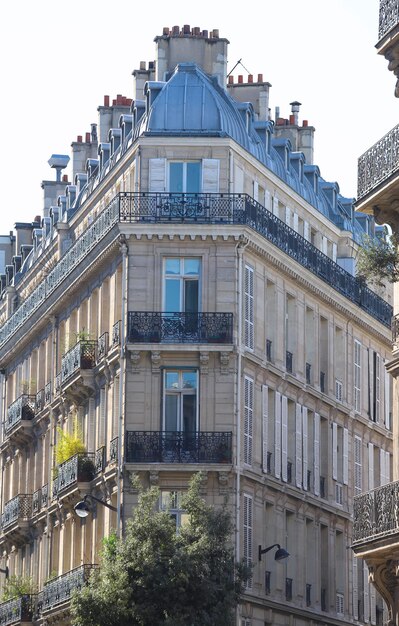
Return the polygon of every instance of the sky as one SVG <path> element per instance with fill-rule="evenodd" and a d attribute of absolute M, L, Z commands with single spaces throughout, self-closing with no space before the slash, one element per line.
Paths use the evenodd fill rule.
<path fill-rule="evenodd" d="M 377 53 L 379 0 L 254 0 L 250 3 L 229 3 L 212 0 L 193 2 L 177 0 L 138 2 L 131 0 L 69 0 L 63 3 L 52 0 L 7 0 L 0 5 L 0 53 L 2 60 L 0 110 L 2 137 L 2 204 L 0 210 L 0 234 L 8 234 L 16 221 L 32 221 L 43 209 L 42 180 L 55 180 L 55 172 L 46 164 L 52 154 L 70 154 L 70 143 L 90 130 L 90 124 L 97 121 L 97 109 L 106 94 L 114 99 L 118 93 L 132 98 L 133 81 L 132 72 L 141 62 L 155 59 L 154 37 L 162 34 L 163 27 L 188 24 L 206 30 L 219 29 L 219 35 L 230 40 L 228 73 L 240 58 L 244 67 L 235 68 L 233 76 L 262 73 L 265 80 L 271 83 L 270 104 L 273 118 L 276 106 L 280 108 L 280 116 L 289 117 L 289 103 L 296 100 L 302 103 L 299 120 L 305 119 L 316 128 L 314 161 L 319 167 L 325 180 L 338 182 L 341 194 L 347 197 L 356 197 L 358 157 L 398 123 L 399 101 L 394 97 L 395 77 L 387 68 L 387 61 Z"/>

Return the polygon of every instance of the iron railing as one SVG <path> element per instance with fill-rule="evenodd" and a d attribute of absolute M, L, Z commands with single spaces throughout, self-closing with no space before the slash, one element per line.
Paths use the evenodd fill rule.
<path fill-rule="evenodd" d="M 118 458 L 118 447 L 119 439 L 120 438 L 116 437 L 110 441 L 109 454 L 109 462 L 112 463 L 116 462 Z"/>
<path fill-rule="evenodd" d="M 36 396 L 32 395 L 23 394 L 8 407 L 7 414 L 7 418 L 4 426 L 6 435 L 17 425 L 23 420 L 32 420 L 35 415 L 35 408 Z"/>
<path fill-rule="evenodd" d="M 363 154 L 358 160 L 358 186 L 357 193 L 359 201 L 370 192 L 383 182 L 399 171 L 399 125 L 397 125 Z"/>
<path fill-rule="evenodd" d="M 293 369 L 293 353 L 287 350 L 286 353 L 286 368 L 287 372 L 292 373 Z"/>
<path fill-rule="evenodd" d="M 232 463 L 232 432 L 198 432 L 152 431 L 129 431 L 126 435 L 126 463 L 149 463 L 153 462 L 166 463 Z"/>
<path fill-rule="evenodd" d="M 98 565 L 90 565 L 86 564 L 78 567 L 46 583 L 38 598 L 38 613 L 43 614 L 70 600 L 72 593 L 81 589 L 87 582 L 91 573 Z"/>
<path fill-rule="evenodd" d="M 95 470 L 96 474 L 101 472 L 104 470 L 105 466 L 105 453 L 106 451 L 105 446 L 102 446 L 96 450 L 95 455 L 94 466 L 95 464 Z"/>
<path fill-rule="evenodd" d="M 51 402 L 52 396 L 52 382 L 50 381 L 45 385 L 44 392 L 44 399 L 45 405 L 49 404 Z"/>
<path fill-rule="evenodd" d="M 77 371 L 81 369 L 92 369 L 96 363 L 96 354 L 97 342 L 93 340 L 78 341 L 61 359 L 61 383 L 63 383 L 67 380 Z"/>
<path fill-rule="evenodd" d="M 399 512 L 398 508 L 399 496 L 399 480 L 379 487 L 366 493 L 354 497 L 354 505 L 353 544 L 361 543 L 365 541 L 370 541 L 394 534 L 399 533 Z"/>
<path fill-rule="evenodd" d="M 97 344 L 97 362 L 99 362 L 107 355 L 109 342 L 109 334 L 108 332 L 104 332 L 98 339 Z"/>
<path fill-rule="evenodd" d="M 20 494 L 8 501 L 4 506 L 4 510 L 1 517 L 1 526 L 3 531 L 9 527 L 9 526 L 18 521 L 28 521 L 32 515 L 32 494 Z"/>
<path fill-rule="evenodd" d="M 397 341 L 399 337 L 399 316 L 397 313 L 392 319 L 391 325 L 392 335 L 392 339 L 393 343 L 397 342 Z"/>
<path fill-rule="evenodd" d="M 116 346 L 120 345 L 121 335 L 121 321 L 118 321 L 113 325 L 112 330 L 112 349 Z"/>
<path fill-rule="evenodd" d="M 378 31 L 379 40 L 383 39 L 385 36 L 387 34 L 399 24 L 399 0 L 380 0 L 379 15 L 379 33 Z"/>
<path fill-rule="evenodd" d="M 233 335 L 233 313 L 214 313 L 158 312 L 129 312 L 128 314 L 128 341 L 134 343 L 159 343 L 163 342 L 180 343 L 213 343 L 217 344 L 232 343 Z"/>
<path fill-rule="evenodd" d="M 52 489 L 52 496 L 54 500 L 61 492 L 78 482 L 89 482 L 94 479 L 95 471 L 95 464 L 94 466 L 95 457 L 95 453 L 78 453 L 57 467 L 57 474 L 53 480 Z"/>
<path fill-rule="evenodd" d="M 245 194 L 189 194 L 123 192 L 114 197 L 109 204 L 68 250 L 55 266 L 0 328 L 0 349 L 25 322 L 31 323 L 32 315 L 118 222 L 127 223 L 178 223 L 187 222 L 193 224 L 242 224 L 252 228 L 298 262 L 346 297 L 385 325 L 389 325 L 392 314 L 392 307 L 345 270 L 251 197 Z"/>
<path fill-rule="evenodd" d="M 35 491 L 32 496 L 32 515 L 36 515 L 43 509 L 47 508 L 48 496 L 48 485 L 46 484 L 41 488 Z"/>
<path fill-rule="evenodd" d="M 270 339 L 266 339 L 266 360 L 269 362 L 273 361 L 272 360 L 272 340 Z"/>
<path fill-rule="evenodd" d="M 36 595 L 30 595 L 26 594 L 19 598 L 7 601 L 0 604 L 0 626 L 10 626 L 13 624 L 19 624 L 22 622 L 31 622 L 35 611 L 36 601 Z"/>
<path fill-rule="evenodd" d="M 325 378 L 326 380 L 325 372 L 321 371 L 320 372 L 320 390 L 323 394 L 325 391 Z"/>
<path fill-rule="evenodd" d="M 310 363 L 306 363 L 306 384 L 311 384 L 311 374 L 312 366 Z"/>
<path fill-rule="evenodd" d="M 36 394 L 35 403 L 35 410 L 38 414 L 44 407 L 44 389 L 40 389 Z"/>

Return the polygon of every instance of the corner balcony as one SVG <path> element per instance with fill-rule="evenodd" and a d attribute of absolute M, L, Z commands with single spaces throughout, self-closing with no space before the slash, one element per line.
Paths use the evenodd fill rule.
<path fill-rule="evenodd" d="M 392 210 L 392 203 L 397 197 L 399 189 L 399 125 L 397 125 L 363 154 L 358 160 L 358 198 L 356 204 L 357 210 L 374 215 L 379 223 L 390 223 L 389 215 Z"/>
<path fill-rule="evenodd" d="M 380 0 L 379 19 L 379 30 L 378 34 L 379 40 L 376 46 L 379 54 L 383 55 L 388 62 L 388 69 L 393 72 L 397 78 L 399 75 L 399 5 L 397 0 Z M 395 96 L 399 98 L 399 81 L 397 81 L 395 91 Z"/>
<path fill-rule="evenodd" d="M 32 494 L 21 494 L 16 496 L 6 503 L 1 518 L 1 529 L 3 534 L 9 538 L 18 539 L 23 539 L 29 535 L 30 525 L 29 523 L 32 516 Z"/>
<path fill-rule="evenodd" d="M 11 439 L 16 443 L 22 443 L 28 441 L 32 436 L 32 421 L 35 415 L 36 396 L 32 395 L 23 394 L 9 406 L 7 412 L 7 417 L 4 426 L 5 435 L 10 441 Z"/>
<path fill-rule="evenodd" d="M 61 363 L 61 377 L 60 382 L 61 386 L 61 390 L 79 398 L 84 398 L 89 396 L 93 392 L 94 386 L 94 376 L 92 371 L 96 364 L 97 341 L 93 340 L 78 341 L 67 353 L 62 356 Z"/>
<path fill-rule="evenodd" d="M 128 312 L 128 329 L 127 334 L 129 343 L 187 343 L 210 344 L 231 344 L 233 340 L 233 313 L 198 313 L 176 312 Z"/>
<path fill-rule="evenodd" d="M 127 431 L 126 436 L 126 463 L 148 463 L 211 464 L 232 464 L 232 432 L 184 432 L 162 431 Z"/>
<path fill-rule="evenodd" d="M 97 566 L 93 564 L 86 564 L 78 567 L 46 583 L 38 598 L 38 614 L 45 617 L 52 613 L 67 609 L 73 592 L 78 591 L 87 583 L 91 573 Z"/>
<path fill-rule="evenodd" d="M 37 595 L 24 595 L 22 597 L 7 601 L 0 604 L 0 622 L 1 626 L 10 626 L 15 624 L 28 623 L 32 623 L 36 607 Z"/>
<path fill-rule="evenodd" d="M 95 453 L 80 453 L 76 454 L 56 468 L 57 475 L 54 477 L 52 485 L 52 498 L 54 499 L 63 497 L 77 491 L 79 487 L 79 483 L 89 483 L 95 478 Z"/>

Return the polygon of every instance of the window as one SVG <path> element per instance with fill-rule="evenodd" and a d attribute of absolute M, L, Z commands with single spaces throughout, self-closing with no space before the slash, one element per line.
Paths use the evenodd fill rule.
<path fill-rule="evenodd" d="M 354 346 L 354 405 L 355 411 L 360 412 L 361 410 L 361 343 L 355 339 Z"/>
<path fill-rule="evenodd" d="M 193 161 L 183 162 L 171 161 L 169 164 L 169 191 L 173 193 L 199 193 L 201 189 L 201 165 L 200 161 Z"/>
<path fill-rule="evenodd" d="M 164 390 L 163 413 L 163 430 L 171 432 L 195 433 L 198 428 L 198 401 L 197 397 L 198 379 L 198 374 L 197 370 L 172 370 L 166 369 L 164 372 Z"/>
<path fill-rule="evenodd" d="M 174 312 L 197 313 L 199 309 L 199 285 L 201 265 L 201 259 L 192 257 L 194 258 L 166 258 L 164 261 L 164 310 L 167 312 Z"/>
<path fill-rule="evenodd" d="M 162 491 L 160 500 L 160 508 L 164 511 L 168 511 L 170 515 L 175 521 L 177 530 L 186 523 L 188 519 L 188 515 L 182 507 L 181 501 L 182 497 L 182 492 L 176 491 Z"/>

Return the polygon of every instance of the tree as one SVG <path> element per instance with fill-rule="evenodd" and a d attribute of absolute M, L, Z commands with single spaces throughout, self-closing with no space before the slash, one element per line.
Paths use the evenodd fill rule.
<path fill-rule="evenodd" d="M 358 277 L 364 280 L 375 284 L 378 286 L 384 286 L 387 282 L 392 283 L 399 281 L 399 234 L 393 233 L 392 235 L 379 238 L 364 237 L 363 245 L 359 250 L 357 258 L 357 273 Z"/>
<path fill-rule="evenodd" d="M 175 522 L 167 511 L 158 511 L 159 491 L 156 487 L 139 491 L 138 505 L 134 508 L 132 518 L 127 522 L 124 538 L 118 539 L 114 533 L 104 541 L 100 568 L 94 571 L 87 585 L 72 598 L 71 609 L 75 626 L 227 626 L 234 623 L 234 610 L 237 605 L 242 587 L 250 574 L 249 568 L 243 564 L 234 562 L 233 550 L 230 542 L 233 528 L 231 517 L 226 504 L 218 508 L 206 504 L 200 495 L 202 475 L 198 472 L 192 479 L 189 489 L 182 502 L 188 516 L 188 521 L 177 534 Z"/>

